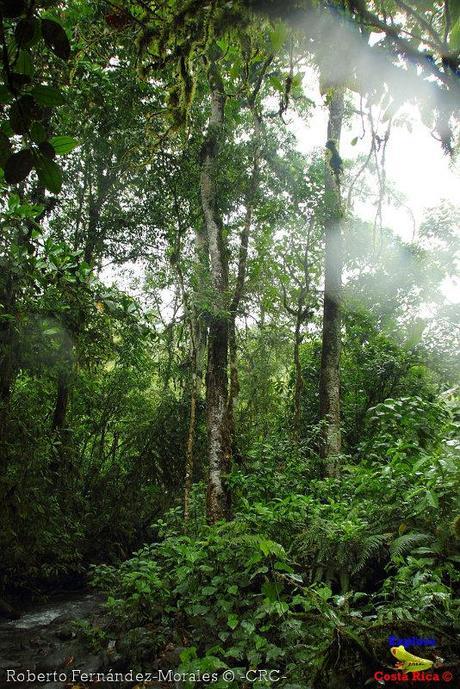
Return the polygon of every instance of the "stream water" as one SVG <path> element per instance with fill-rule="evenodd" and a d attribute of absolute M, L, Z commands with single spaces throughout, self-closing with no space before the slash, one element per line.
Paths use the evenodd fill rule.
<path fill-rule="evenodd" d="M 46 689 L 60 689 L 65 685 L 61 682 L 52 680 L 43 682 L 21 681 L 22 673 L 51 673 L 79 668 L 87 672 L 96 672 L 101 668 L 102 660 L 99 656 L 93 655 L 77 637 L 73 623 L 78 619 L 95 620 L 102 614 L 102 600 L 95 595 L 84 592 L 60 594 L 44 603 L 34 604 L 25 610 L 19 619 L 0 622 L 0 689 L 9 689 L 16 687 L 46 687 Z"/>

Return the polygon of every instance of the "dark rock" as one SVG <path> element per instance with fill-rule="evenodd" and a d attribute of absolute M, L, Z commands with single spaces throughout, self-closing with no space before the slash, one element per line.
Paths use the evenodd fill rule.
<path fill-rule="evenodd" d="M 7 602 L 0 599 L 0 617 L 9 620 L 15 620 L 20 618 L 20 613 L 9 604 Z"/>
<path fill-rule="evenodd" d="M 65 598 L 61 596 L 48 603 L 40 603 L 26 611 L 18 621 L 6 621 L 0 624 L 0 687 L 3 687 L 2 680 L 5 669 L 14 669 L 18 671 L 30 670 L 40 672 L 69 671 L 75 668 L 90 672 L 100 672 L 104 664 L 102 657 L 95 655 L 82 640 L 77 639 L 73 627 L 74 620 L 81 618 L 92 619 L 93 615 L 99 613 L 101 602 L 97 597 L 86 594 Z M 62 689 L 62 683 L 39 684 L 48 689 Z M 27 689 L 31 689 L 38 685 L 28 683 Z"/>
<path fill-rule="evenodd" d="M 72 624 L 69 624 L 57 629 L 54 635 L 59 639 L 65 641 L 73 639 L 77 636 L 73 629 Z"/>

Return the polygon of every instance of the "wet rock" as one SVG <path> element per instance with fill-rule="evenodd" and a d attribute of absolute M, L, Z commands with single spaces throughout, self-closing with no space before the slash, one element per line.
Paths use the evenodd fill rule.
<path fill-rule="evenodd" d="M 185 647 L 179 646 L 175 646 L 172 644 L 168 644 L 158 660 L 158 667 L 164 669 L 173 669 L 179 666 L 180 662 L 180 656 L 183 651 L 186 650 Z"/>
<path fill-rule="evenodd" d="M 75 631 L 74 631 L 72 623 L 66 624 L 62 627 L 56 630 L 55 635 L 59 640 L 65 641 L 75 639 L 76 635 Z"/>
<path fill-rule="evenodd" d="M 98 597 L 80 593 L 67 599 L 62 597 L 45 604 L 38 604 L 25 613 L 19 620 L 0 623 L 0 688 L 6 675 L 6 670 L 14 670 L 18 672 L 30 671 L 50 673 L 57 671 L 70 671 L 75 668 L 81 669 L 87 672 L 99 672 L 103 666 L 103 659 L 88 649 L 84 642 L 77 638 L 73 625 L 76 619 L 85 618 L 91 620 L 93 615 L 99 612 L 102 602 Z M 31 689 L 39 686 L 48 689 L 62 689 L 62 683 L 51 682 L 38 684 L 29 682 L 25 687 Z M 20 683 L 14 683 L 15 689 L 23 689 Z"/>

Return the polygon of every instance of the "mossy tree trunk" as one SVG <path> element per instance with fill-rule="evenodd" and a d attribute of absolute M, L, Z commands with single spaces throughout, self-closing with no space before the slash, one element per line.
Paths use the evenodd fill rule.
<path fill-rule="evenodd" d="M 322 436 L 321 452 L 325 465 L 326 473 L 331 476 L 336 475 L 338 471 L 338 459 L 341 452 L 340 395 L 341 306 L 341 290 L 343 255 L 342 238 L 342 209 L 340 185 L 340 176 L 330 163 L 326 161 L 325 186 L 327 211 L 325 226 L 325 275 L 321 362 L 320 375 L 320 417 L 324 424 Z M 344 106 L 344 89 L 335 86 L 330 95 L 327 141 L 333 141 L 338 152 L 342 126 Z"/>
<path fill-rule="evenodd" d="M 206 400 L 208 455 L 207 516 L 210 523 L 228 518 L 230 511 L 230 496 L 225 481 L 225 475 L 229 470 L 231 462 L 231 445 L 228 418 L 228 358 L 229 338 L 228 267 L 227 253 L 223 233 L 223 223 L 218 211 L 216 178 L 220 143 L 224 134 L 224 120 L 225 98 L 223 85 L 216 65 L 211 62 L 208 72 L 211 95 L 211 113 L 201 155 L 202 163 L 200 183 L 201 201 L 208 243 L 210 273 L 213 296 L 213 302 L 209 319 L 206 384 Z"/>

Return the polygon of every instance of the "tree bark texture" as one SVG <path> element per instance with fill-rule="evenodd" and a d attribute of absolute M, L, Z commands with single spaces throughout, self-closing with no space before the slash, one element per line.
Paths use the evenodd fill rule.
<path fill-rule="evenodd" d="M 211 523 L 228 518 L 230 511 L 230 498 L 228 489 L 225 483 L 225 475 L 229 470 L 231 462 L 231 450 L 227 408 L 228 402 L 228 348 L 229 344 L 228 291 L 228 276 L 227 253 L 223 235 L 222 220 L 219 215 L 217 203 L 217 187 L 216 178 L 220 139 L 223 137 L 225 98 L 223 86 L 215 64 L 211 63 L 208 73 L 211 90 L 211 114 L 201 154 L 202 163 L 200 183 L 201 199 L 209 252 L 209 262 L 213 295 L 213 303 L 209 321 L 207 370 L 206 379 L 206 410 L 208 451 L 207 519 Z"/>
<path fill-rule="evenodd" d="M 324 460 L 327 474 L 331 476 L 336 475 L 338 470 L 338 457 L 341 451 L 340 398 L 341 297 L 341 287 L 343 254 L 342 245 L 342 211 L 339 174 L 335 173 L 330 163 L 326 161 L 325 182 L 327 213 L 325 224 L 325 276 L 321 363 L 320 376 L 320 417 L 324 424 L 321 447 L 321 455 Z M 332 92 L 329 107 L 328 141 L 333 141 L 338 151 L 342 126 L 344 105 L 344 90 L 336 87 Z"/>

